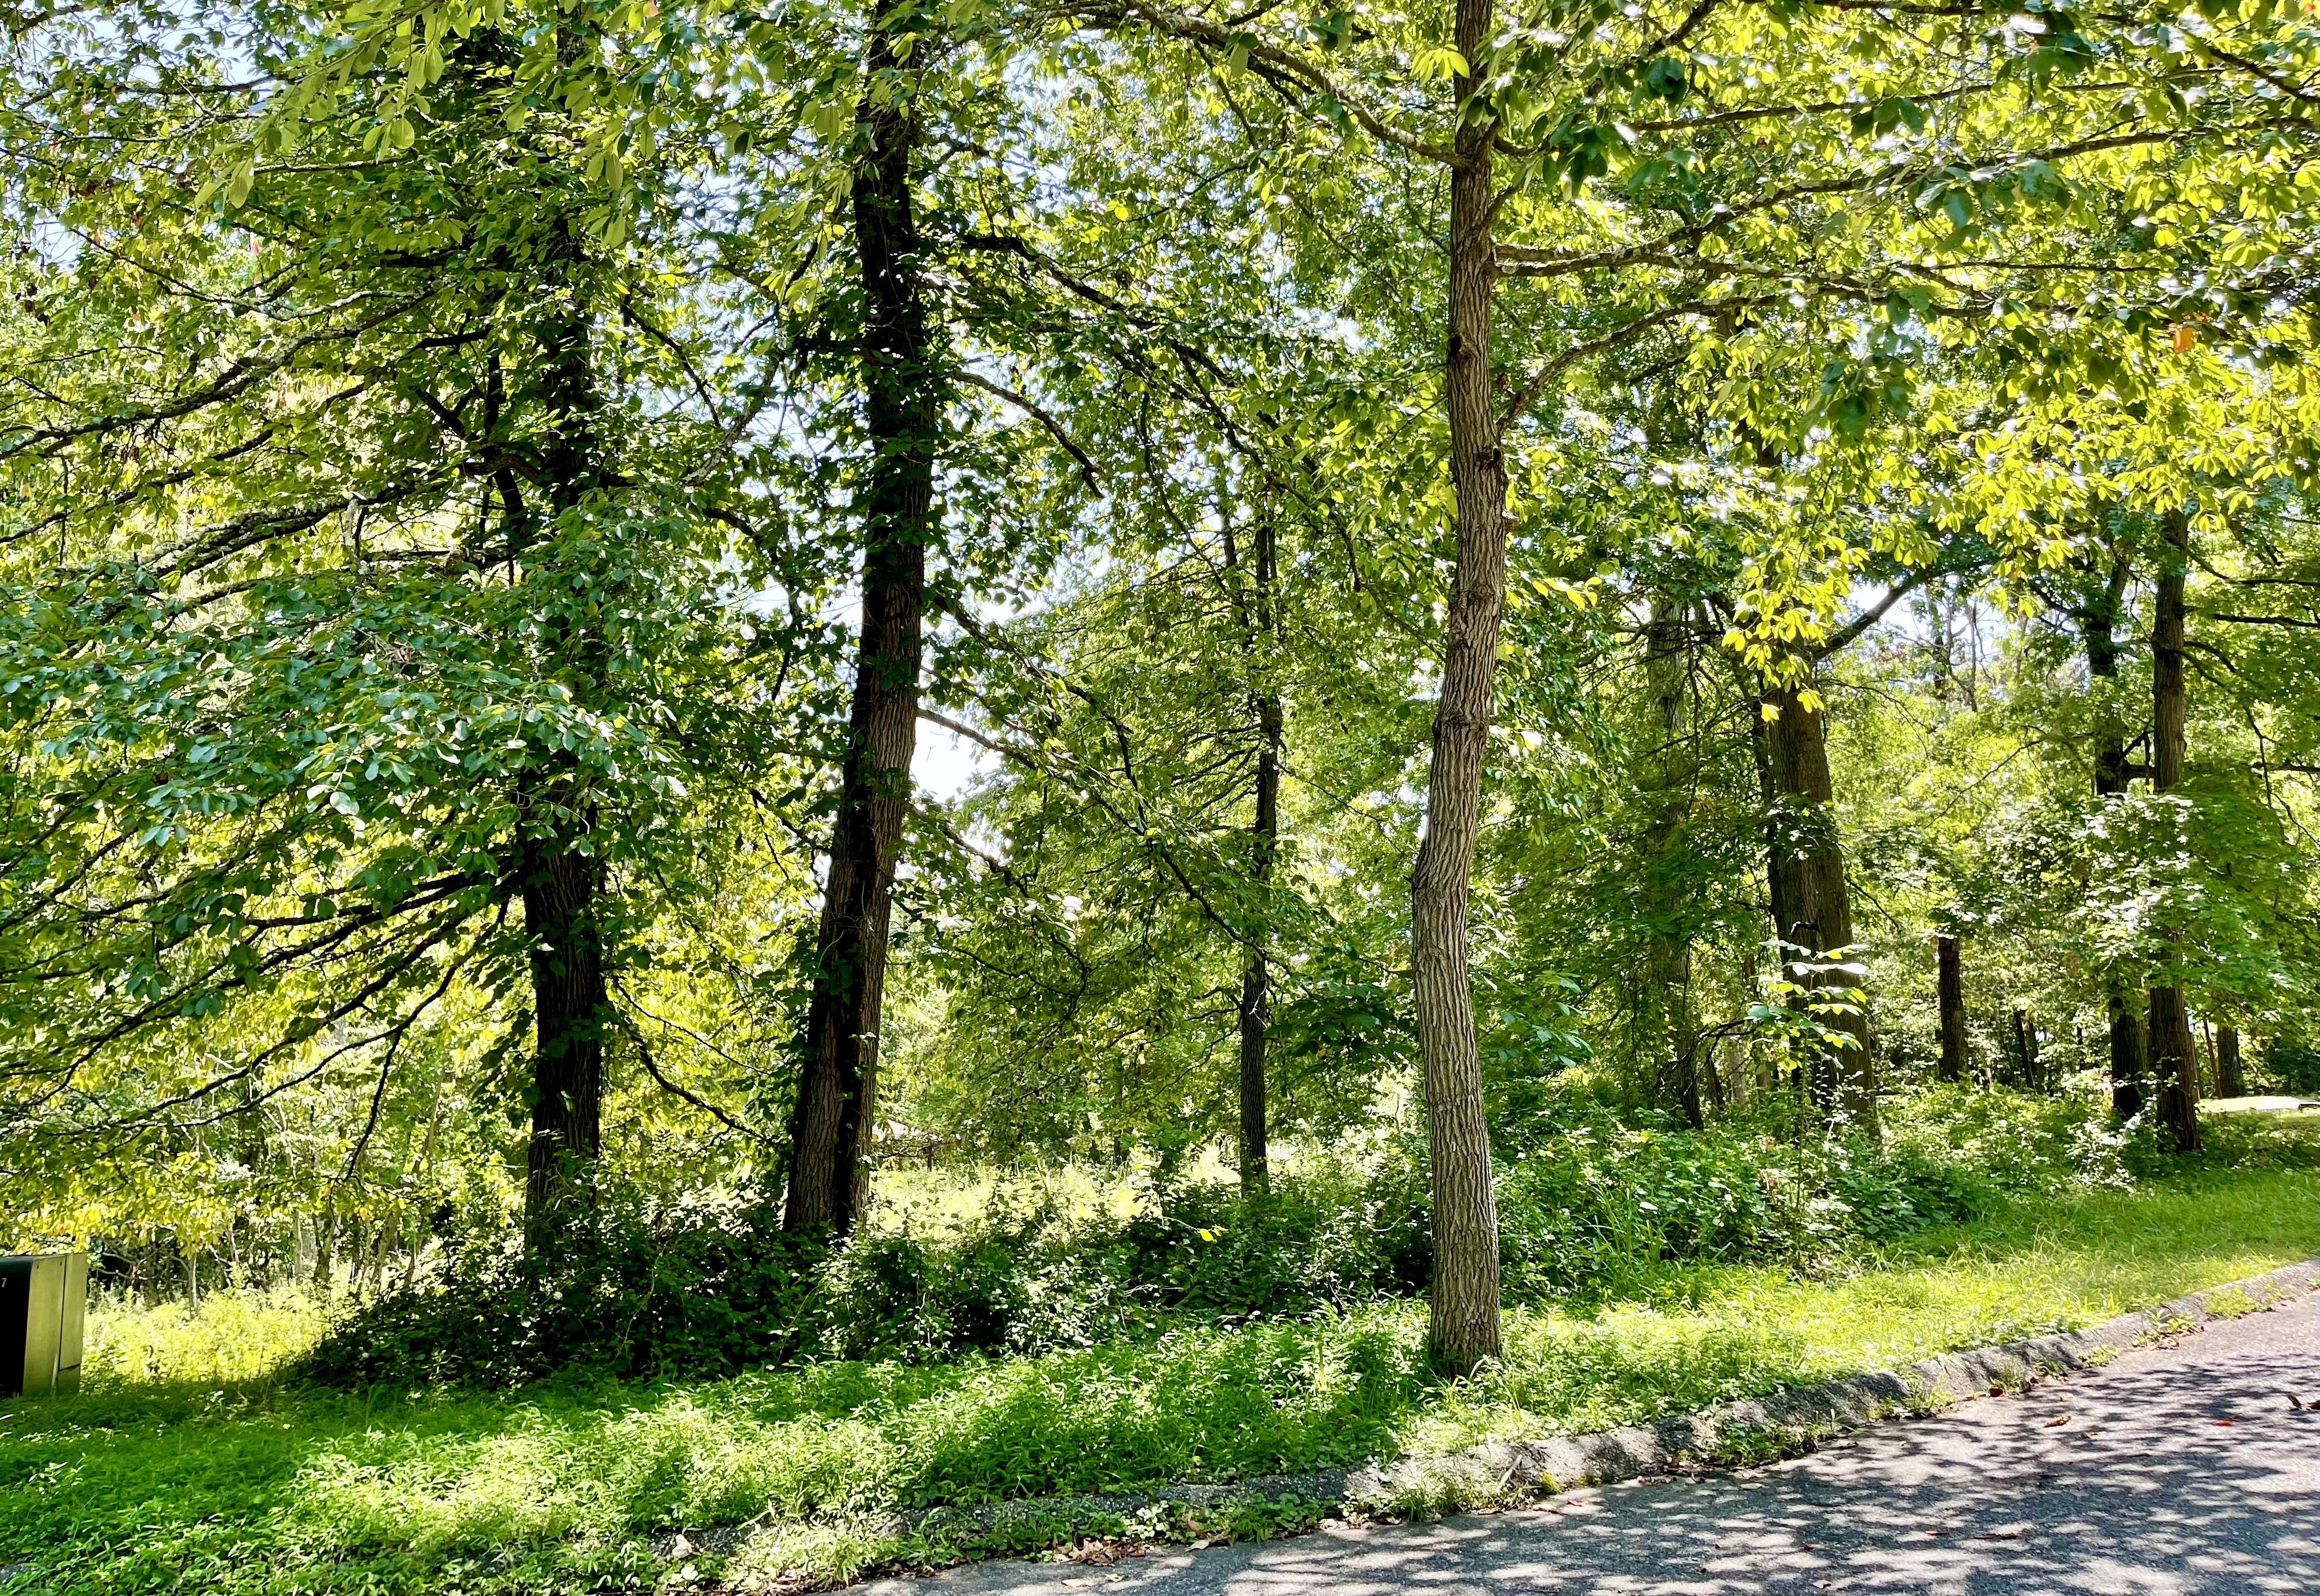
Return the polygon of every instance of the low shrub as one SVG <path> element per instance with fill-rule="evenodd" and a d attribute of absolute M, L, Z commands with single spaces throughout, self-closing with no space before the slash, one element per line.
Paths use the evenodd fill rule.
<path fill-rule="evenodd" d="M 2089 1079 L 2078 1087 L 2052 1095 L 1962 1084 L 1933 1084 L 1892 1100 L 1885 1113 L 1886 1145 L 1897 1154 L 1953 1170 L 2004 1191 L 2053 1193 L 2075 1187 L 2127 1185 L 2134 1133 L 2113 1125 L 2096 1081 Z"/>
<path fill-rule="evenodd" d="M 1255 1202 L 1226 1185 L 1192 1183 L 1148 1191 L 1135 1207 L 1059 1212 L 1049 1202 L 1001 1201 L 925 1232 L 863 1232 L 839 1247 L 781 1232 L 770 1198 L 740 1198 L 669 1210 L 610 1201 L 590 1237 L 548 1260 L 524 1258 L 494 1245 L 461 1248 L 445 1280 L 362 1306 L 338 1324 L 304 1365 L 314 1378 L 341 1387 L 445 1382 L 503 1386 L 571 1370 L 624 1378 L 693 1378 L 770 1365 L 840 1359 L 938 1363 L 982 1353 L 1027 1354 L 1146 1340 L 1178 1328 L 1298 1318 L 1423 1292 L 1431 1273 L 1423 1145 L 1407 1137 L 1363 1164 L 1310 1160 Z M 1515 1303 L 1583 1303 L 1641 1290 L 1669 1266 L 1753 1260 L 1813 1273 L 1922 1229 L 1989 1211 L 2007 1191 L 2122 1181 L 2118 1145 L 2080 1102 L 1945 1088 L 1897 1104 L 1885 1144 L 1784 1140 L 1743 1121 L 1694 1131 L 1621 1120 L 1609 1106 L 1579 1097 L 1535 1108 L 1500 1151 L 1499 1202 L 1507 1298 Z"/>
<path fill-rule="evenodd" d="M 107 1387 L 167 1385 L 191 1387 L 238 1386 L 270 1379 L 310 1349 L 328 1328 L 328 1311 L 312 1294 L 293 1288 L 269 1291 L 217 1291 L 206 1292 L 199 1304 L 180 1301 L 140 1307 L 111 1298 L 101 1298 L 87 1320 L 83 1379 L 92 1384 Z"/>
<path fill-rule="evenodd" d="M 1598 1111 L 1534 1129 L 1528 1145 L 1509 1153 L 1499 1183 L 1503 1264 L 1509 1299 L 1539 1303 L 1601 1297 L 1636 1289 L 1652 1271 L 1668 1265 L 1751 1259 L 1808 1269 L 1823 1266 L 1868 1246 L 1985 1211 L 1998 1199 L 1996 1185 L 1976 1168 L 1908 1146 L 1881 1148 L 1841 1141 L 1786 1142 L 1741 1123 L 1689 1132 L 1623 1123 Z"/>
<path fill-rule="evenodd" d="M 1229 1188 L 1197 1185 L 1167 1192 L 1155 1211 L 1060 1223 L 1044 1210 L 997 1210 L 938 1238 L 864 1231 L 839 1247 L 781 1231 L 776 1204 L 763 1199 L 657 1212 L 609 1203 L 591 1233 L 551 1257 L 527 1257 L 491 1245 L 458 1247 L 444 1279 L 364 1304 L 341 1319 L 302 1365 L 311 1378 L 342 1388 L 441 1382 L 505 1386 L 568 1370 L 627 1378 L 702 1377 L 766 1365 L 831 1359 L 938 1362 L 980 1352 L 1032 1353 L 1147 1338 L 1172 1327 L 1300 1314 L 1423 1285 L 1423 1229 L 1401 1204 L 1302 1190 L 1247 1205 Z"/>

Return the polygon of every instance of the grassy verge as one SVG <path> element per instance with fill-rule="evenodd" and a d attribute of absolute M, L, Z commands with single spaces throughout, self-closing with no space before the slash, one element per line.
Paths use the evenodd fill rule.
<path fill-rule="evenodd" d="M 936 1365 L 835 1363 L 683 1386 L 560 1383 L 508 1394 L 333 1394 L 244 1381 L 104 1379 L 75 1401 L 0 1406 L 0 1590 L 221 1592 L 539 1591 L 711 1577 L 713 1564 L 656 1564 L 651 1537 L 674 1527 L 758 1520 L 775 1528 L 721 1573 L 739 1584 L 788 1573 L 831 1581 L 896 1556 L 938 1557 L 958 1548 L 908 1542 L 881 1520 L 894 1510 L 1343 1465 L 1510 1435 L 1586 1430 L 2002 1338 L 2071 1327 L 2313 1255 L 2319 1182 L 2309 1170 L 2214 1170 L 2121 1191 L 2016 1205 L 1980 1223 L 1926 1232 L 1871 1269 L 1817 1281 L 1746 1266 L 1667 1269 L 1591 1315 L 1533 1310 L 1511 1315 L 1507 1365 L 1486 1379 L 1444 1388 L 1419 1370 L 1422 1307 L 1396 1302 L 1306 1322 L 1181 1331 L 1147 1344 Z"/>

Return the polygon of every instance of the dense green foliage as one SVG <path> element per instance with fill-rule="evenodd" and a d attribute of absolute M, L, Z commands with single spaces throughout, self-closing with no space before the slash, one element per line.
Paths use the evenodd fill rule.
<path fill-rule="evenodd" d="M 0 1560 L 104 1546 L 90 1587 L 490 1584 L 639 1573 L 649 1528 L 772 1510 L 817 1571 L 861 1561 L 874 1509 L 1280 1467 L 1638 1413 L 2106 1307 L 2310 1249 L 2309 1220 L 2255 1211 L 2309 1178 L 2297 1128 L 2198 1112 L 2198 1099 L 2320 1084 L 2320 17 L 2312 0 L 2015 0 L 1370 3 L 1328 14 L 1077 0 L 138 0 L 0 15 L 0 1247 L 87 1246 L 119 1314 L 86 1421 L 5 1419 L 5 1490 L 75 1500 L 10 1523 Z M 166 1391 L 173 1328 L 276 1346 Z M 1422 1350 L 1411 1304 L 1464 1293 L 1463 1339 Z M 2158 1225 L 2147 1270 L 2090 1240 L 2109 1214 Z M 204 1439 L 177 1499 L 150 1488 L 174 1426 Z M 2085 1275 L 2043 1278 L 2046 1222 Z"/>
<path fill-rule="evenodd" d="M 920 1542 L 876 1525 L 887 1509 L 1319 1467 L 1512 1435 L 1598 1428 L 1695 1407 L 1770 1387 L 2088 1321 L 2187 1289 L 2243 1276 L 2307 1252 L 2315 1154 L 2309 1127 L 2251 1129 L 2283 1167 L 2215 1169 L 2125 1192 L 2105 1188 L 1998 1207 L 1971 1225 L 1927 1229 L 1817 1281 L 1756 1265 L 1636 1265 L 1626 1292 L 1585 1317 L 1539 1308 L 1512 1316 L 1507 1365 L 1485 1379 L 1445 1388 L 1423 1370 L 1422 1315 L 1393 1301 L 1255 1325 L 1185 1321 L 1155 1341 L 938 1364 L 828 1362 L 716 1381 L 630 1384 L 574 1377 L 507 1394 L 321 1391 L 236 1363 L 255 1331 L 285 1359 L 308 1331 L 288 1310 L 225 1295 L 155 1331 L 137 1314 L 101 1318 L 89 1391 L 74 1404 L 11 1410 L 0 1421 L 0 1561 L 31 1560 L 60 1590 L 114 1592 L 199 1585 L 223 1591 L 566 1589 L 654 1568 L 650 1540 L 672 1529 L 766 1516 L 766 1532 L 730 1573 L 844 1574 L 890 1558 L 945 1557 L 981 1545 L 968 1529 Z"/>
<path fill-rule="evenodd" d="M 299 1367 L 304 1375 L 340 1388 L 523 1383 L 574 1369 L 618 1378 L 702 1379 L 761 1366 L 848 1359 L 923 1363 L 1140 1341 L 1196 1327 L 1340 1314 L 1422 1290 L 1429 1272 L 1421 1148 L 1401 1140 L 1363 1163 L 1325 1163 L 1284 1172 L 1267 1203 L 1248 1207 L 1228 1185 L 1194 1183 L 1141 1190 L 1122 1206 L 1066 1203 L 1035 1186 L 961 1215 L 856 1235 L 840 1247 L 784 1236 L 769 1204 L 611 1218 L 580 1251 L 545 1260 L 508 1254 L 490 1242 L 452 1266 L 447 1283 L 394 1292 L 350 1311 Z M 1702 1131 L 1634 1128 L 1595 1105 L 1570 1105 L 1527 1147 L 1511 1151 L 1500 1183 L 1501 1244 L 1509 1301 L 1542 1308 L 1608 1301 L 1645 1288 L 1671 1266 L 1756 1264 L 1818 1275 L 1842 1271 L 1932 1227 L 1997 1214 L 2011 1200 L 2128 1185 L 2134 1150 L 2089 1102 L 1953 1087 L 1910 1101 L 1882 1147 L 1784 1144 L 1742 1122 Z M 2277 1156 L 2246 1140 L 2254 1125 L 2224 1125 L 2232 1165 L 2305 1162 L 2294 1139 Z"/>
<path fill-rule="evenodd" d="M 1888 1079 L 1933 1074 L 1929 933 L 1964 938 L 1975 1070 L 2047 1084 L 2100 1069 L 2112 995 L 2174 984 L 2206 1026 L 2243 1036 L 2252 1080 L 2298 1081 L 2315 1036 L 2311 435 L 2310 116 L 2288 84 L 2320 46 L 2302 13 L 2254 0 L 2183 18 L 1947 8 L 1922 31 L 1861 8 L 1713 5 L 1687 20 L 1563 5 L 1502 25 L 1483 64 L 1446 46 L 1447 14 L 1379 6 L 1318 25 L 1131 9 L 449 5 L 121 9 L 108 26 L 47 13 L 8 32 L 6 394 L 0 404 L 2 1179 L 18 1236 L 105 1235 L 158 1269 L 277 1278 L 434 1251 L 435 1213 L 516 1206 L 512 1149 L 552 1135 L 564 1059 L 601 1052 L 602 1182 L 645 1210 L 741 1204 L 778 1171 L 846 726 L 846 621 L 873 464 L 862 340 L 876 314 L 847 215 L 865 114 L 903 104 L 943 428 L 925 604 L 925 738 L 952 748 L 908 816 L 887 990 L 880 1131 L 892 1148 L 1178 1165 L 1233 1128 L 1237 1038 L 1260 1011 L 1276 1138 L 1390 1132 L 1414 1084 L 1408 904 L 1452 539 L 1440 406 L 1440 158 L 1457 114 L 1495 118 L 1506 173 L 1496 332 L 1511 496 L 1504 639 L 1471 920 L 1485 1090 L 1500 1113 L 1582 1063 L 1614 1103 L 1695 1125 L 1763 1095 L 1855 1007 Z M 1766 938 L 1765 847 L 1826 825 L 1853 884 L 1859 996 L 1818 1011 Z M 2149 742 L 2160 578 L 2186 568 L 2193 674 L 2184 778 L 2156 792 Z M 1768 787 L 1763 712 L 1796 688 L 1828 710 L 1831 808 Z M 579 996 L 553 991 L 558 939 L 579 950 Z"/>

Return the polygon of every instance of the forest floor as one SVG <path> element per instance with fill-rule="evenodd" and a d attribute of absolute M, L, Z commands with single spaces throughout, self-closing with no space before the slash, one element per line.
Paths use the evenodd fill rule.
<path fill-rule="evenodd" d="M 1032 1546 L 929 1542 L 904 1534 L 895 1513 L 935 1501 L 973 1502 L 1310 1469 L 1452 1450 L 1483 1439 L 1591 1430 L 1956 1349 L 2074 1327 L 2313 1256 L 2320 1178 L 2308 1169 L 2224 1169 L 2013 1206 L 1979 1222 L 1925 1232 L 1866 1267 L 1815 1279 L 1765 1266 L 1669 1267 L 1626 1299 L 1582 1312 L 1520 1310 L 1509 1315 L 1506 1366 L 1482 1380 L 1443 1385 L 1422 1374 L 1423 1304 L 1389 1301 L 1302 1322 L 1182 1328 L 1151 1343 L 933 1365 L 826 1364 L 672 1386 L 568 1381 L 508 1392 L 322 1392 L 268 1377 L 141 1383 L 100 1374 L 78 1399 L 0 1406 L 0 1591 L 536 1591 L 625 1583 L 837 1582 L 875 1568 Z M 672 1529 L 748 1522 L 761 1529 L 731 1562 L 666 1557 Z M 267 1338 L 260 1304 L 212 1305 L 246 1342 Z"/>

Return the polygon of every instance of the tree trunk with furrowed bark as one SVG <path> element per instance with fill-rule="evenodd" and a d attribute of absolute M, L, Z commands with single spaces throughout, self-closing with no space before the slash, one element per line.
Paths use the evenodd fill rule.
<path fill-rule="evenodd" d="M 865 313 L 861 369 L 871 458 L 865 467 L 862 612 L 852 705 L 833 830 L 792 1136 L 784 1226 L 792 1231 L 849 1232 L 866 1205 L 894 876 L 908 804 L 918 715 L 927 550 L 938 535 L 932 482 L 946 390 L 925 285 L 910 179 L 920 128 L 905 95 L 865 95 L 856 116 L 865 143 L 850 190 Z M 898 66 L 888 23 L 870 33 L 865 63 L 874 83 Z"/>
<path fill-rule="evenodd" d="M 1499 1238 L 1469 967 L 1469 893 L 1480 824 L 1481 793 L 1493 708 L 1495 659 L 1507 579 L 1506 473 L 1491 385 L 1491 325 L 1493 270 L 1491 124 L 1471 118 L 1461 121 L 1450 182 L 1449 319 L 1445 380 L 1456 532 L 1441 691 L 1433 728 L 1425 830 L 1412 873 L 1414 996 L 1427 1117 L 1434 1252 L 1428 1349 L 1438 1367 L 1463 1374 L 1501 1353 Z M 1457 0 L 1455 43 L 1468 61 L 1480 60 L 1492 26 L 1492 0 Z M 1463 77 L 1456 85 L 1462 102 L 1476 86 Z"/>
<path fill-rule="evenodd" d="M 1962 992 L 1962 959 L 1959 939 L 1954 934 L 1944 933 L 1935 936 L 1940 1047 L 1938 1075 L 1944 1082 L 1962 1081 L 1968 1066 L 1968 1044 L 1967 1018 Z"/>
<path fill-rule="evenodd" d="M 1251 662 L 1257 676 L 1253 695 L 1259 740 L 1254 785 L 1255 812 L 1251 830 L 1251 875 L 1260 898 L 1269 890 L 1279 839 L 1279 799 L 1284 722 L 1281 694 L 1264 677 L 1256 644 L 1271 639 L 1277 568 L 1276 533 L 1269 510 L 1259 514 L 1255 529 L 1255 596 L 1248 625 Z M 1269 1191 L 1267 1056 L 1272 1008 L 1267 916 L 1253 928 L 1246 950 L 1237 1013 L 1239 1036 L 1238 1121 L 1239 1181 L 1245 1196 L 1255 1197 Z"/>
<path fill-rule="evenodd" d="M 1834 811 L 1825 715 L 1802 699 L 1810 680 L 1772 686 L 1766 701 L 1772 717 L 1765 722 L 1766 751 L 1773 805 L 1770 874 L 1777 929 L 1795 981 L 1809 1002 L 1813 993 L 1859 986 L 1859 976 L 1835 967 L 1854 940 L 1849 891 Z M 1879 1132 L 1876 1068 L 1869 1046 L 1866 1017 L 1856 1005 L 1833 1005 L 1818 1017 L 1831 1043 L 1815 1068 L 1814 1102 L 1872 1138 Z"/>

